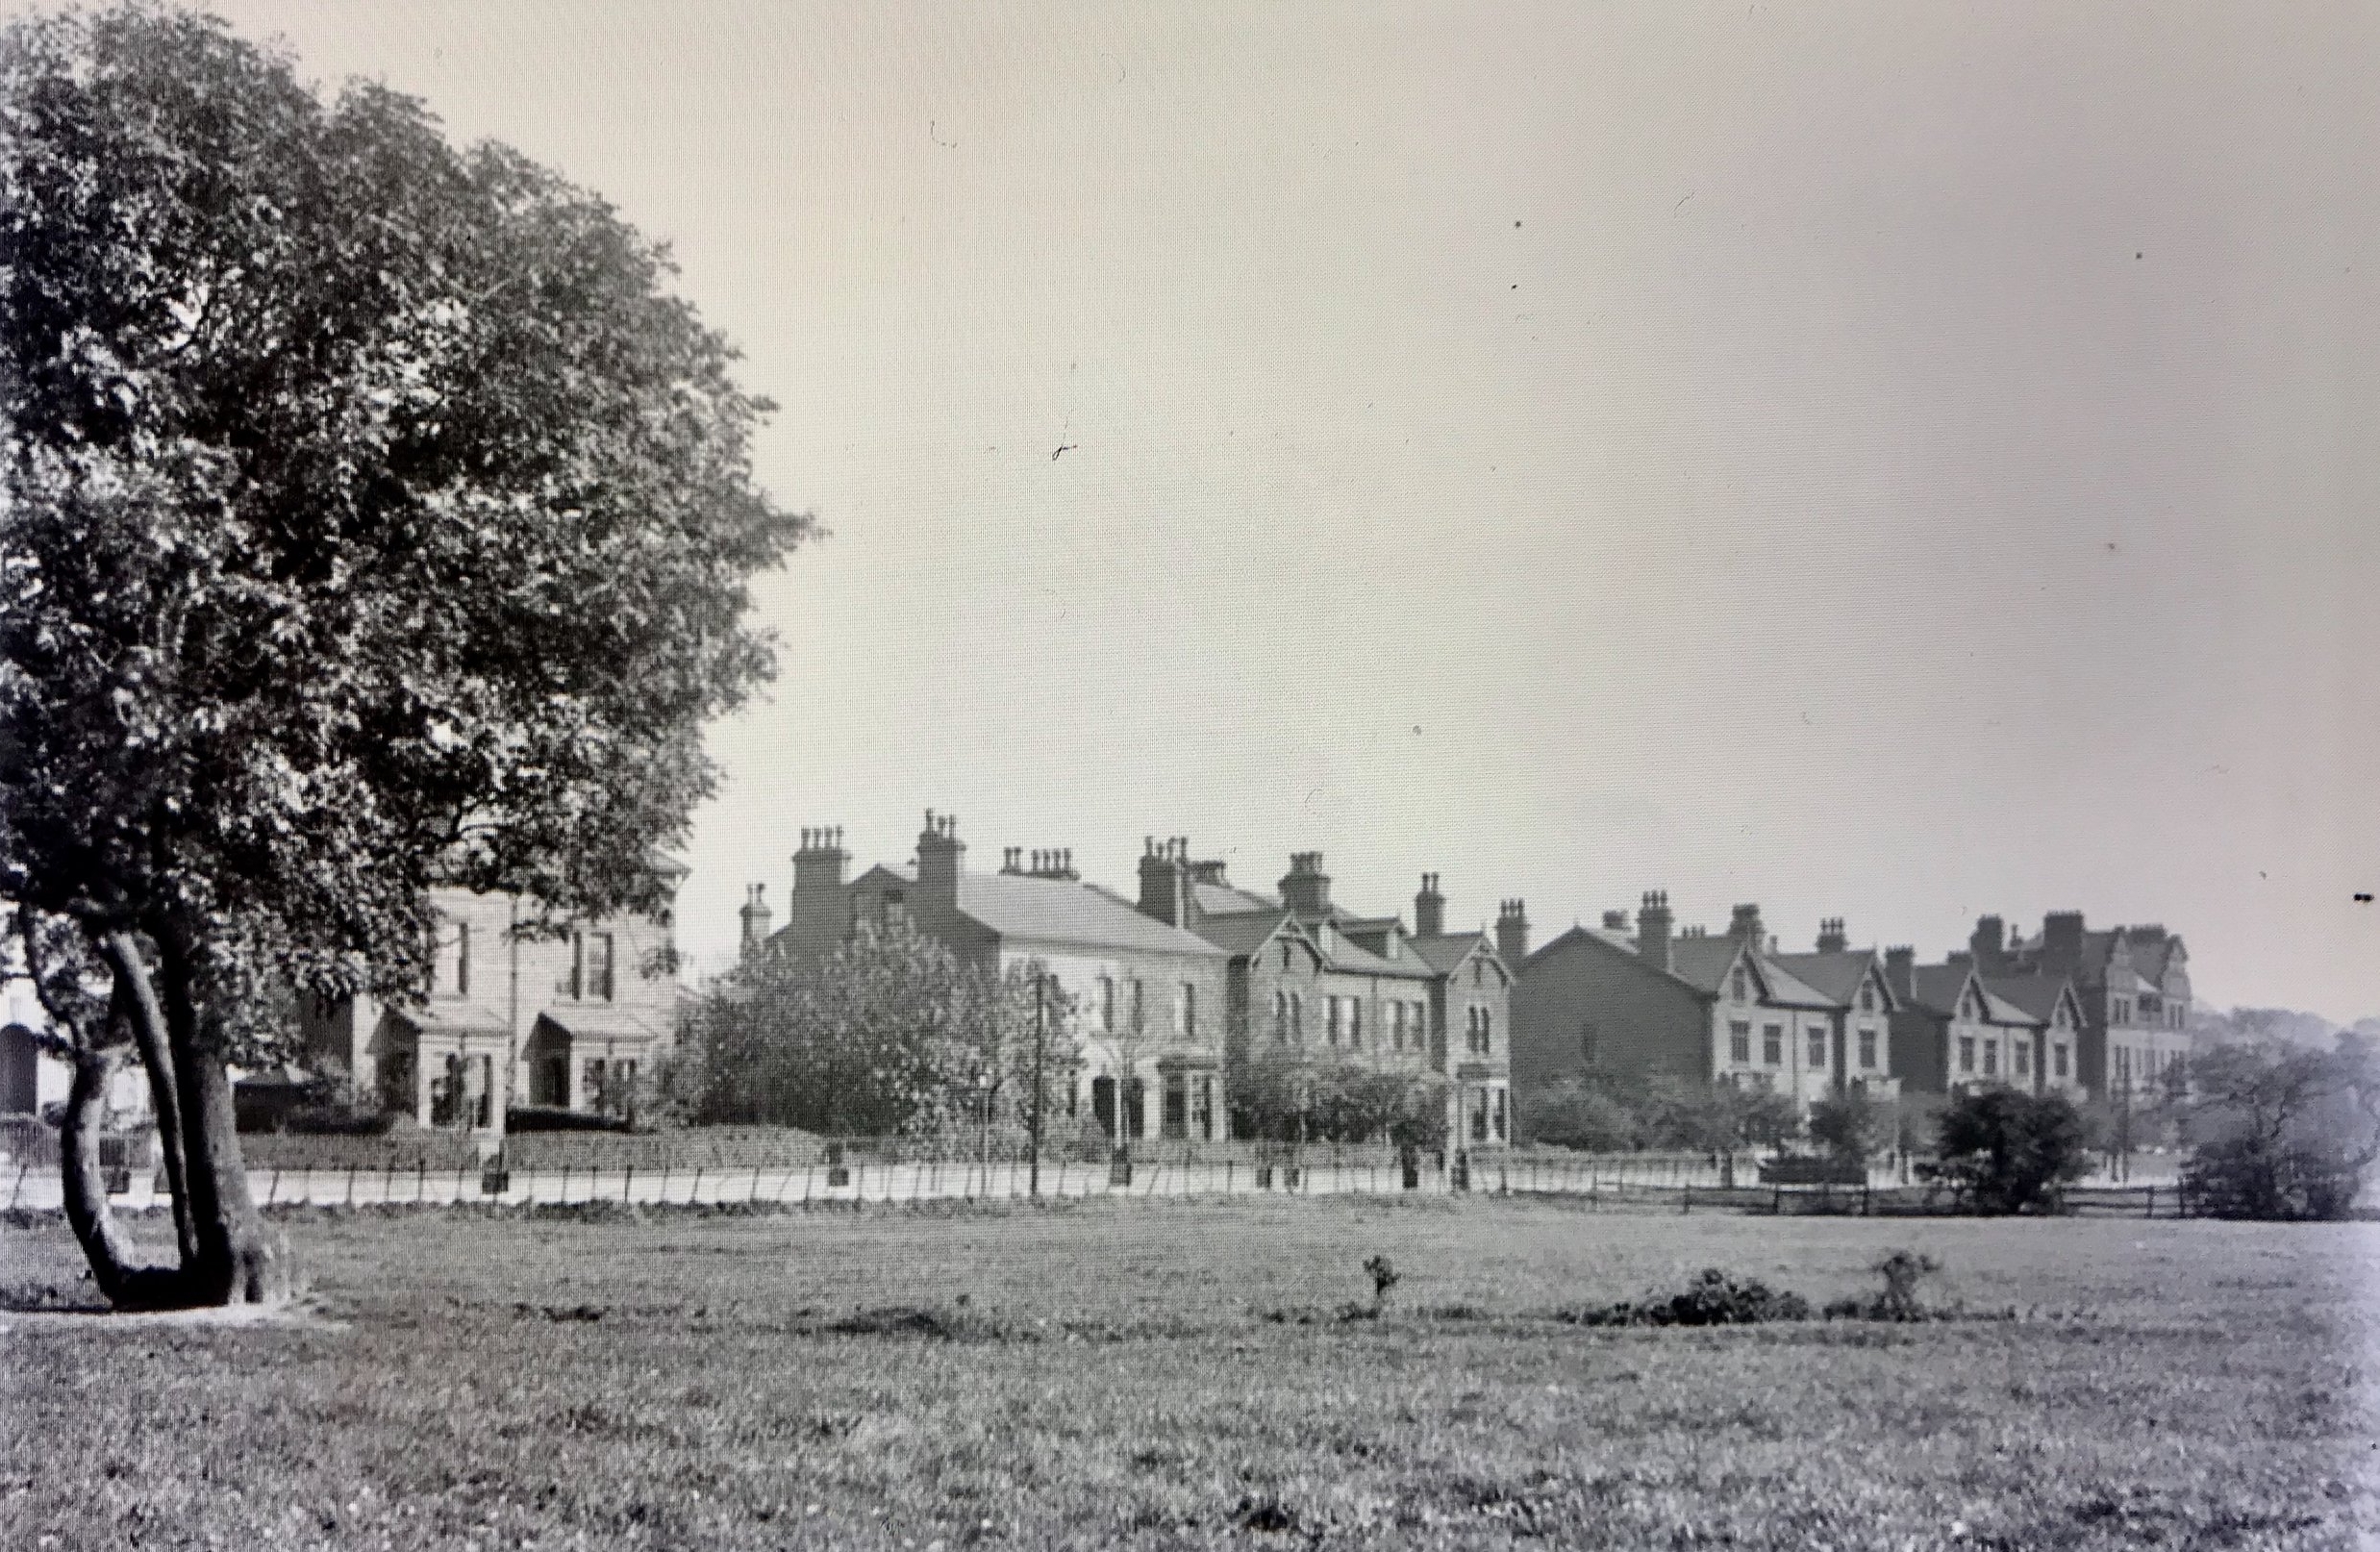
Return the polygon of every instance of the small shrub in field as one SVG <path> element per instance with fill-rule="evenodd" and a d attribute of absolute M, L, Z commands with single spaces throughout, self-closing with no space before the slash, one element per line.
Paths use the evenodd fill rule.
<path fill-rule="evenodd" d="M 1370 1277 L 1373 1284 L 1375 1309 L 1383 1305 L 1389 1292 L 1399 1280 L 1399 1275 L 1386 1255 L 1375 1254 L 1363 1263 L 1363 1268 Z"/>
<path fill-rule="evenodd" d="M 1854 1297 L 1829 1303 L 1824 1312 L 1827 1317 L 1897 1322 L 1921 1321 L 1948 1312 L 1930 1309 L 1917 1293 L 1923 1279 L 1941 1270 L 1940 1263 L 1931 1256 L 1902 1248 L 1893 1250 L 1871 1268 L 1883 1279 L 1884 1287 L 1877 1294 L 1865 1299 Z"/>
<path fill-rule="evenodd" d="M 1806 1320 L 1813 1314 L 1808 1301 L 1797 1294 L 1772 1289 L 1755 1279 L 1738 1280 L 1719 1268 L 1705 1268 L 1679 1292 L 1667 1297 L 1619 1302 L 1564 1316 L 1574 1323 L 1591 1326 L 1702 1326 Z"/>

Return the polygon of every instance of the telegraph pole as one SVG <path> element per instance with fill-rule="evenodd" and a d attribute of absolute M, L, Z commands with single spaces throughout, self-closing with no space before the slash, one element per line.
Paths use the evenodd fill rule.
<path fill-rule="evenodd" d="M 1043 1070 L 1045 1040 L 1045 1006 L 1046 973 L 1037 967 L 1034 980 L 1036 996 L 1033 1092 L 1033 1102 L 1031 1114 L 1029 1197 L 1038 1201 L 1044 1096 Z"/>

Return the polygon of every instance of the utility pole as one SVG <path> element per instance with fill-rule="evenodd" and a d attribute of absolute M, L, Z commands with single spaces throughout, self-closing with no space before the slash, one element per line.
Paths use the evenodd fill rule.
<path fill-rule="evenodd" d="M 1036 994 L 1033 1095 L 1030 1129 L 1030 1155 L 1029 1198 L 1038 1200 L 1044 1098 L 1043 1070 L 1045 1040 L 1045 1006 L 1046 973 L 1037 967 L 1034 982 Z"/>

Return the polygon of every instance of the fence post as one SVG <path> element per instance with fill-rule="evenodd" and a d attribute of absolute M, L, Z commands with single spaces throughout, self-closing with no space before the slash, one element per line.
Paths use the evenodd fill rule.
<path fill-rule="evenodd" d="M 1691 1214 L 1691 1183 L 1688 1181 L 1681 1189 L 1681 1214 Z"/>
<path fill-rule="evenodd" d="M 698 1162 L 697 1169 L 692 1183 L 689 1188 L 689 1206 L 694 1205 L 698 1199 L 699 1188 L 704 1171 L 704 1165 Z"/>
<path fill-rule="evenodd" d="M 461 1206 L 463 1196 L 463 1181 L 466 1165 L 459 1164 L 456 1172 L 454 1191 L 454 1205 Z"/>
<path fill-rule="evenodd" d="M 2146 1189 L 2144 1217 L 2153 1218 L 2156 1193 L 2156 1189 L 2153 1185 Z"/>
<path fill-rule="evenodd" d="M 1235 1162 L 1227 1157 L 1226 1162 L 1226 1170 L 1223 1195 L 1228 1198 L 1232 1192 Z"/>

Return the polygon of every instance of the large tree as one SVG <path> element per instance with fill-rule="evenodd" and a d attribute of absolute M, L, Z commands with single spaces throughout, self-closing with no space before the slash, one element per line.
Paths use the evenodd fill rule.
<path fill-rule="evenodd" d="M 730 347 L 671 292 L 668 258 L 596 198 L 495 144 L 458 152 L 419 103 L 368 83 L 319 97 L 283 56 L 244 43 L 214 19 L 138 6 L 12 23 L 0 39 L 0 893 L 18 907 L 15 950 L 51 997 L 58 1036 L 94 1077 L 125 1047 L 146 1065 L 177 1207 L 179 1263 L 146 1269 L 128 1261 L 89 1175 L 68 1172 L 69 1208 L 99 1284 L 118 1303 L 185 1304 L 276 1297 L 287 1269 L 247 1197 L 224 1064 L 277 1034 L 257 1017 L 262 992 L 406 997 L 423 985 L 436 886 L 520 891 L 552 919 L 665 903 L 656 857 L 714 781 L 699 731 L 768 674 L 770 642 L 745 623 L 749 578 L 779 562 L 807 530 L 755 486 L 749 441 L 768 405 L 735 385 Z M 78 1075 L 65 1151 L 85 1150 L 97 1089 Z"/>
<path fill-rule="evenodd" d="M 2281 1039 L 2219 1045 L 2193 1058 L 2189 1068 L 2190 1106 L 2185 1122 L 2192 1147 L 2182 1180 L 2198 1210 L 2212 1215 L 2268 1219 L 2342 1218 L 2350 1214 L 2372 1164 L 2380 1160 L 2380 1059 L 2371 1042 L 2354 1032 L 2342 1032 L 2329 1051 L 2314 1050 Z"/>

